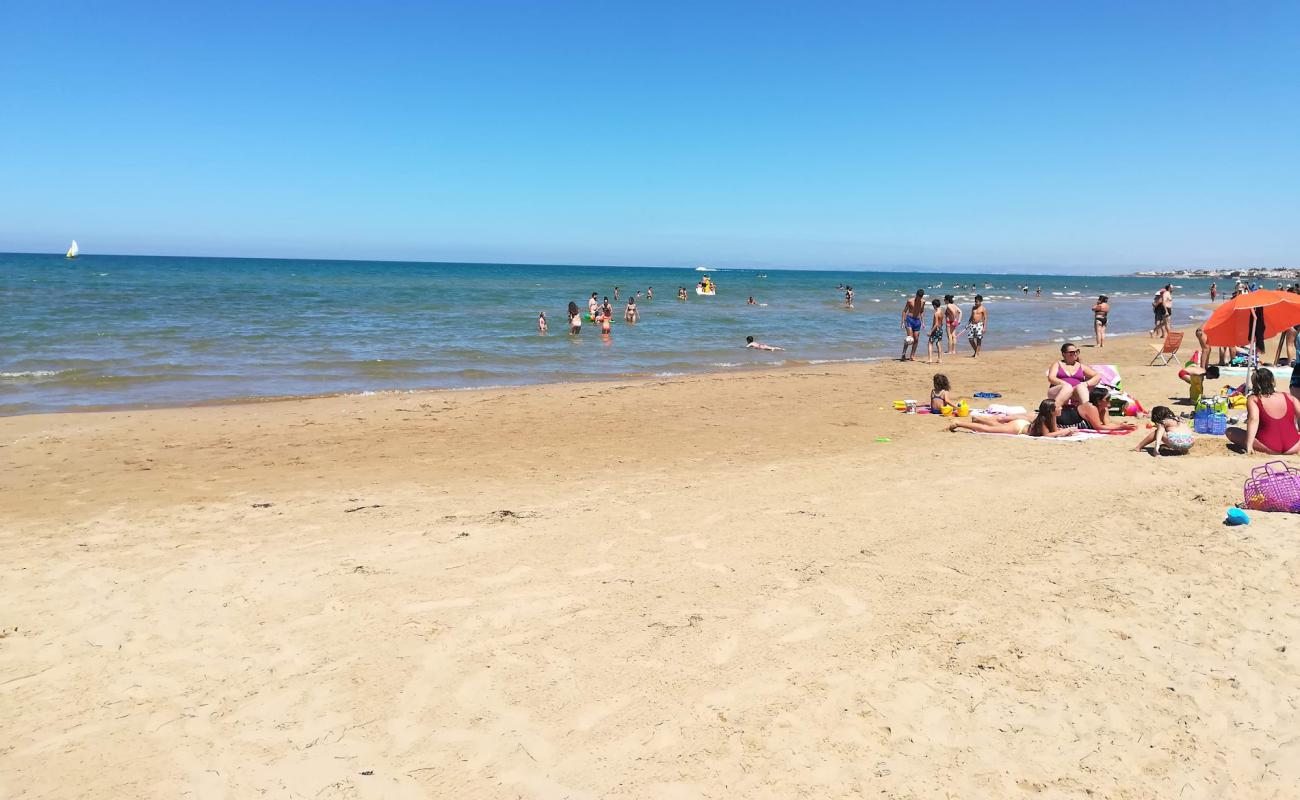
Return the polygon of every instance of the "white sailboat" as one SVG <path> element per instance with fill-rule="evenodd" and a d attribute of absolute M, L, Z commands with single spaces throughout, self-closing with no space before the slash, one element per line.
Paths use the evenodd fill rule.
<path fill-rule="evenodd" d="M 78 257 L 79 253 L 79 248 L 75 238 L 66 252 L 66 259 L 74 259 Z"/>

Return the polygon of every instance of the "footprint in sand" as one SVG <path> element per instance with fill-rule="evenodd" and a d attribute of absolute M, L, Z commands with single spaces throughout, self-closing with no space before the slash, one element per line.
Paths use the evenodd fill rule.
<path fill-rule="evenodd" d="M 440 609 L 468 607 L 475 602 L 475 598 L 465 597 L 458 597 L 441 600 L 418 602 L 405 605 L 402 609 L 408 613 L 416 613 L 427 611 Z"/>
<path fill-rule="evenodd" d="M 480 583 L 490 586 L 497 586 L 506 584 L 514 581 L 531 571 L 531 567 L 520 565 L 506 572 L 495 576 L 479 579 Z"/>
<path fill-rule="evenodd" d="M 588 706 L 579 713 L 574 722 L 575 729 L 582 731 L 589 731 L 604 719 L 625 707 L 630 701 L 626 698 L 617 696 L 606 701 Z"/>
<path fill-rule="evenodd" d="M 662 537 L 662 541 L 669 543 L 675 543 L 680 542 L 689 538 L 691 546 L 698 550 L 708 549 L 709 543 L 707 539 L 702 539 L 691 534 L 678 534 L 676 535 Z"/>
<path fill-rule="evenodd" d="M 866 605 L 850 590 L 840 587 L 831 586 L 826 588 L 830 594 L 839 599 L 845 605 L 845 612 L 847 616 L 854 617 L 863 613 L 866 609 Z"/>
<path fill-rule="evenodd" d="M 716 665 L 723 665 L 730 661 L 735 655 L 738 649 L 738 639 L 732 635 L 720 641 L 713 647 L 712 662 Z"/>
<path fill-rule="evenodd" d="M 794 643 L 806 641 L 820 636 L 825 630 L 827 626 L 824 622 L 817 622 L 809 625 L 799 627 L 779 638 L 778 642 L 785 643 Z"/>

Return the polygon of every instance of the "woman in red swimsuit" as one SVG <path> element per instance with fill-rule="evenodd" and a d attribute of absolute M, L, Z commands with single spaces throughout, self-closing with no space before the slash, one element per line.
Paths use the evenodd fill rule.
<path fill-rule="evenodd" d="M 1277 455 L 1291 455 L 1300 453 L 1300 401 L 1290 395 L 1276 392 L 1273 373 L 1265 368 L 1258 368 L 1253 374 L 1251 380 L 1253 394 L 1249 398 L 1247 404 L 1248 417 L 1246 430 L 1235 427 L 1227 429 L 1226 434 L 1230 442 L 1244 448 L 1247 454 L 1261 453 Z"/>

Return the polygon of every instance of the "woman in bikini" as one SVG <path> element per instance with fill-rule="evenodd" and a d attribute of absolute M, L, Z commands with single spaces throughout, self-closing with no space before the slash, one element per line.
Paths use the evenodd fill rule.
<path fill-rule="evenodd" d="M 1070 429 L 1058 428 L 1056 421 L 1056 410 L 1052 400 L 1043 400 L 1039 407 L 1037 415 L 1032 421 L 1017 417 L 1005 420 L 978 419 L 960 420 L 955 421 L 948 427 L 948 431 L 967 430 L 983 433 L 1022 435 L 1051 438 L 1071 435 L 1076 432 Z"/>
<path fill-rule="evenodd" d="M 1096 304 L 1092 308 L 1094 315 L 1094 329 L 1097 348 L 1104 347 L 1106 327 L 1110 308 L 1107 295 L 1100 295 Z"/>
<path fill-rule="evenodd" d="M 1251 378 L 1252 394 L 1247 401 L 1247 428 L 1232 427 L 1227 429 L 1226 434 L 1231 443 L 1243 448 L 1246 454 L 1294 455 L 1300 453 L 1300 401 L 1293 397 L 1276 391 L 1273 373 L 1267 367 L 1254 370 Z"/>
<path fill-rule="evenodd" d="M 582 320 L 581 314 L 576 303 L 571 301 L 568 307 L 569 327 L 570 325 L 569 333 L 573 335 L 581 334 Z"/>
<path fill-rule="evenodd" d="M 1058 413 L 1068 404 L 1080 404 L 1087 403 L 1089 389 L 1100 381 L 1101 377 L 1093 370 L 1079 361 L 1080 352 L 1077 345 L 1067 342 L 1061 346 L 1061 359 L 1049 366 L 1046 375 L 1049 385 L 1047 398 L 1054 402 Z"/>

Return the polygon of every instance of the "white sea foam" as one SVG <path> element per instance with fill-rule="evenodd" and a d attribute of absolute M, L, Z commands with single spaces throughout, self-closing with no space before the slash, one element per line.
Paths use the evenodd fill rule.
<path fill-rule="evenodd" d="M 58 371 L 44 370 L 30 371 L 0 372 L 0 378 L 8 378 L 12 379 L 25 378 L 52 377 L 60 373 Z"/>

